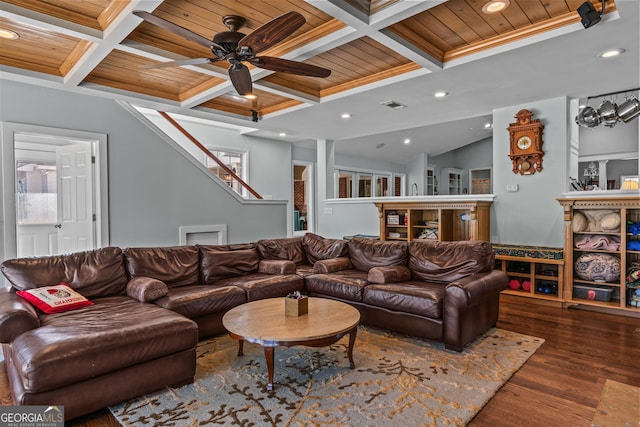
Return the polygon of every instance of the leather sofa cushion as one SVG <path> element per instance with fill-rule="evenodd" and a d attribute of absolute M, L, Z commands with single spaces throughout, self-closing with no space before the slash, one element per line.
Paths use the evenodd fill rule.
<path fill-rule="evenodd" d="M 415 314 L 421 316 L 436 319 L 442 319 L 442 309 L 444 294 L 444 285 L 440 284 L 432 284 L 421 282 L 410 282 L 387 284 L 373 284 L 364 288 L 362 301 L 367 304 L 384 308 L 395 311 Z"/>
<path fill-rule="evenodd" d="M 305 277 L 314 273 L 314 265 L 310 264 L 302 264 L 296 266 L 296 274 L 301 275 L 299 276 Z"/>
<path fill-rule="evenodd" d="M 283 260 L 261 260 L 259 263 L 258 272 L 264 274 L 269 274 L 273 275 L 280 274 L 296 274 L 297 267 L 293 261 Z"/>
<path fill-rule="evenodd" d="M 421 241 L 413 240 L 409 245 L 409 266 L 414 280 L 421 280 L 429 282 L 437 282 L 446 283 L 455 281 L 472 274 L 493 270 L 495 262 L 493 250 L 491 244 L 485 241 L 457 241 L 453 242 Z"/>
<path fill-rule="evenodd" d="M 399 265 L 395 266 L 375 267 L 369 270 L 367 280 L 371 283 L 391 283 L 404 282 L 411 279 L 411 271 L 406 266 Z"/>
<path fill-rule="evenodd" d="M 269 239 L 258 240 L 256 248 L 260 257 L 264 259 L 276 259 L 293 261 L 296 265 L 300 265 L 308 263 L 302 243 L 302 237 L 293 237 L 291 238 Z"/>
<path fill-rule="evenodd" d="M 396 265 L 407 265 L 408 250 L 406 242 L 392 241 L 380 241 L 367 239 L 354 238 L 348 241 L 349 253 L 349 257 L 355 270 L 366 271 L 374 267 Z"/>
<path fill-rule="evenodd" d="M 169 288 L 187 285 L 198 284 L 200 280 L 199 273 L 199 252 L 197 246 L 185 246 L 164 247 L 144 248 L 128 248 L 123 251 L 125 256 L 127 269 L 129 274 L 132 278 L 140 276 L 150 277 L 163 281 Z"/>
<path fill-rule="evenodd" d="M 32 258 L 24 258 L 7 260 L 3 262 L 0 268 L 5 276 L 17 290 L 24 290 L 33 289 L 38 287 L 55 285 L 65 281 L 70 287 L 89 299 L 115 295 L 123 295 L 128 281 L 121 249 L 116 247 L 107 247 L 99 249 L 65 255 L 60 255 Z"/>
<path fill-rule="evenodd" d="M 302 238 L 302 244 L 308 261 L 312 264 L 319 260 L 323 260 L 328 259 L 347 256 L 348 252 L 348 242 L 345 240 L 325 238 L 313 233 L 306 233 Z"/>
<path fill-rule="evenodd" d="M 176 312 L 190 318 L 195 318 L 204 315 L 228 310 L 247 301 L 245 293 L 243 290 L 237 287 L 214 285 L 188 285 L 170 289 L 167 295 L 153 302 L 157 305 Z"/>
<path fill-rule="evenodd" d="M 260 273 L 239 277 L 233 277 L 216 282 L 220 285 L 239 287 L 246 292 L 247 300 L 251 301 L 268 298 L 283 297 L 293 292 L 303 290 L 304 286 L 304 279 L 297 274 L 281 275 L 258 274 Z"/>
<path fill-rule="evenodd" d="M 94 305 L 75 311 L 41 316 L 41 327 L 25 332 L 13 341 L 9 350 L 27 393 L 38 393 L 79 382 L 167 355 L 195 347 L 198 339 L 198 332 L 196 323 L 178 314 L 151 304 L 138 302 L 125 296 L 116 296 L 96 299 Z"/>
<path fill-rule="evenodd" d="M 232 251 L 239 250 L 256 249 L 256 243 L 237 243 L 235 244 L 209 245 L 202 245 L 198 244 L 196 245 L 200 250 L 204 249 L 210 251 Z"/>
<path fill-rule="evenodd" d="M 258 270 L 260 259 L 255 249 L 245 249 L 225 251 L 204 246 L 200 247 L 201 256 L 200 267 L 201 283 L 206 284 L 210 284 L 222 279 L 256 273 Z"/>
<path fill-rule="evenodd" d="M 324 295 L 350 301 L 362 301 L 362 293 L 364 288 L 369 284 L 367 280 L 367 273 L 355 270 L 345 270 L 329 274 L 314 274 L 305 278 L 305 284 L 307 291 L 311 294 Z"/>

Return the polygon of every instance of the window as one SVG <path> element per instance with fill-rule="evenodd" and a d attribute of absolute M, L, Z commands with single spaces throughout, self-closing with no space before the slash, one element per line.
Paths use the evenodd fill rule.
<path fill-rule="evenodd" d="M 226 150 L 213 147 L 206 148 L 215 156 L 228 168 L 244 181 L 247 182 L 246 171 L 248 169 L 247 165 L 246 152 Z M 247 193 L 246 189 L 226 171 L 221 167 L 210 157 L 205 155 L 205 166 L 236 192 L 244 197 Z"/>
<path fill-rule="evenodd" d="M 17 225 L 38 224 L 53 224 L 57 222 L 57 180 L 56 167 L 55 163 L 39 162 L 16 162 L 17 208 Z"/>
<path fill-rule="evenodd" d="M 354 173 L 346 171 L 338 171 L 337 176 L 337 184 L 338 190 L 336 193 L 338 196 L 338 198 L 349 198 L 353 197 L 353 179 Z"/>
<path fill-rule="evenodd" d="M 372 197 L 372 174 L 358 174 L 358 192 L 357 197 Z"/>
<path fill-rule="evenodd" d="M 405 184 L 406 176 L 403 174 L 395 174 L 394 176 L 394 180 L 393 195 L 397 197 L 404 196 L 405 196 Z"/>
<path fill-rule="evenodd" d="M 401 174 L 395 175 L 388 173 L 380 173 L 352 170 L 337 170 L 335 174 L 336 180 L 336 194 L 337 198 L 368 197 L 375 197 L 400 196 L 404 195 L 404 184 L 405 176 Z"/>
<path fill-rule="evenodd" d="M 376 191 L 375 193 L 376 197 L 382 197 L 389 196 L 389 177 L 387 176 L 377 176 L 376 179 L 376 185 L 375 187 Z"/>

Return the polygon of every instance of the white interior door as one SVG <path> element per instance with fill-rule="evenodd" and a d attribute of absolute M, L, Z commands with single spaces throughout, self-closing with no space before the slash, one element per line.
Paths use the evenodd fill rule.
<path fill-rule="evenodd" d="M 92 185 L 92 155 L 90 143 L 79 143 L 56 148 L 56 163 L 58 174 L 58 194 L 57 198 L 58 204 L 58 253 L 67 253 L 88 250 L 94 247 L 94 231 Z"/>

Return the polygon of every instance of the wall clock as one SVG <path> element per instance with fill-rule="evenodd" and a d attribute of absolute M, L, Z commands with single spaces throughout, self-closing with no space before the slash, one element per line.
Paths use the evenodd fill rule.
<path fill-rule="evenodd" d="M 542 161 L 544 154 L 542 147 L 543 142 L 542 138 L 544 126 L 539 119 L 532 120 L 533 113 L 528 110 L 524 109 L 515 114 L 516 122 L 510 124 L 508 129 L 510 136 L 510 149 L 509 156 L 512 161 L 513 166 L 512 173 L 523 175 L 530 175 L 543 170 Z"/>

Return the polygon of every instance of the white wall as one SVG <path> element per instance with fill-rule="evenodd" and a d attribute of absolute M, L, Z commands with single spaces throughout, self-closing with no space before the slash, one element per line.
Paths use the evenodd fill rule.
<path fill-rule="evenodd" d="M 494 180 L 493 191 L 496 196 L 491 213 L 491 229 L 492 241 L 509 244 L 563 247 L 563 228 L 562 209 L 556 200 L 568 187 L 567 159 L 569 155 L 570 121 L 574 119 L 569 116 L 569 101 L 565 96 L 554 99 L 530 102 L 493 111 L 493 176 Z M 532 175 L 520 175 L 512 173 L 512 163 L 508 156 L 509 150 L 509 133 L 507 129 L 510 123 L 515 122 L 514 116 L 520 109 L 527 109 L 533 112 L 533 119 L 540 119 L 545 126 L 543 136 L 543 170 Z M 518 192 L 507 192 L 507 185 L 518 185 Z"/>
<path fill-rule="evenodd" d="M 9 81 L 0 80 L 0 120 L 108 134 L 110 244 L 117 246 L 162 246 L 178 244 L 180 226 L 228 224 L 228 242 L 247 242 L 265 238 L 281 237 L 287 234 L 286 220 L 287 216 L 286 202 L 257 202 L 253 204 L 243 204 L 231 197 L 203 171 L 199 169 L 114 101 L 97 97 L 71 93 Z M 280 195 L 288 191 L 281 188 L 289 179 L 275 183 L 275 179 L 261 184 L 261 191 Z M 290 173 L 291 158 L 289 153 L 286 163 L 286 173 Z M 287 150 L 280 150 L 285 157 Z"/>

